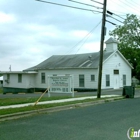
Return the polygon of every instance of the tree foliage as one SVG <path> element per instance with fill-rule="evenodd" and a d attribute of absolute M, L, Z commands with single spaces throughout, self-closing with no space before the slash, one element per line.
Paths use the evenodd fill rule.
<path fill-rule="evenodd" d="M 137 16 L 132 14 L 133 15 L 127 15 L 123 25 L 116 26 L 116 27 L 112 32 L 111 30 L 110 35 L 114 37 L 114 38 L 118 40 L 118 48 L 119 50 L 132 65 L 134 69 L 132 71 L 132 76 L 136 76 L 139 80 L 140 78 L 140 20 Z"/>

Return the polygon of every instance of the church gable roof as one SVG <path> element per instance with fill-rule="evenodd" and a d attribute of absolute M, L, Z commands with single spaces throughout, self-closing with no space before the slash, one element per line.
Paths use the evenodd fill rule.
<path fill-rule="evenodd" d="M 54 55 L 37 65 L 28 69 L 24 70 L 25 71 L 47 69 L 57 69 L 74 68 L 98 68 L 99 64 L 99 57 L 100 53 L 99 52 L 95 52 L 95 53 L 76 54 L 72 55 Z M 104 54 L 103 61 L 104 61 L 114 52 L 104 52 Z"/>

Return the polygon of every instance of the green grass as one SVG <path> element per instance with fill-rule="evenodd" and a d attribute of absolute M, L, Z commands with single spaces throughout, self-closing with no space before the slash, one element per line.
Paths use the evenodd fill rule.
<path fill-rule="evenodd" d="M 26 97 L 24 98 L 6 98 L 0 99 L 0 106 L 12 105 L 17 104 L 32 103 L 36 102 L 39 98 Z M 42 97 L 40 101 L 47 101 L 56 100 L 63 99 L 72 98 L 68 96 L 61 96 L 59 97 L 48 97 L 50 98 L 46 97 Z"/>
<path fill-rule="evenodd" d="M 140 88 L 140 85 L 136 85 L 135 88 Z"/>
<path fill-rule="evenodd" d="M 12 105 L 17 104 L 32 103 L 36 102 L 39 98 L 40 97 L 23 97 L 25 98 L 21 97 L 23 98 L 17 97 L 19 98 L 4 98 L 0 99 L 0 106 Z M 73 98 L 70 96 L 55 96 L 53 97 L 43 97 L 39 100 L 42 101 L 48 101 L 55 100 L 64 99 Z M 85 97 L 86 95 L 82 96 L 75 96 L 78 97 Z"/>
<path fill-rule="evenodd" d="M 3 89 L 1 87 L 0 89 L 0 94 L 4 93 L 3 92 Z"/>
<path fill-rule="evenodd" d="M 94 101 L 105 100 L 105 104 L 107 102 L 109 102 L 109 100 L 107 100 L 112 98 L 102 98 L 100 99 L 87 99 L 79 101 L 74 101 L 61 103 L 49 104 L 40 105 L 32 106 L 23 107 L 19 108 L 15 108 L 3 109 L 0 110 L 0 115 L 4 115 L 9 114 L 22 112 L 35 110 L 38 111 L 41 109 L 49 108 L 58 106 L 62 106 L 66 105 L 75 104 L 75 107 L 79 107 L 80 106 L 76 104 L 79 103 L 90 102 Z"/>
<path fill-rule="evenodd" d="M 14 108 L 2 109 L 0 111 L 0 115 L 4 115 L 9 114 L 22 112 L 34 110 L 40 111 L 38 110 L 42 109 L 49 108 L 53 107 L 66 105 L 73 104 L 81 103 L 85 102 L 89 102 L 97 100 L 104 100 L 102 99 L 87 99 L 85 100 L 79 101 L 75 101 L 60 103 L 50 104 L 42 105 L 30 106 L 18 108 Z"/>

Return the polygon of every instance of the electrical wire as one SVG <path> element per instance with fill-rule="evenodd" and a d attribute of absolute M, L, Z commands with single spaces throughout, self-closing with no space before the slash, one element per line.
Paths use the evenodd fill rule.
<path fill-rule="evenodd" d="M 131 3 L 136 3 L 134 4 L 138 5 L 140 4 L 133 0 L 130 1 L 134 1 Z"/>
<path fill-rule="evenodd" d="M 119 1 L 116 1 L 114 0 L 114 1 L 110 0 L 110 5 L 112 1 L 112 4 L 116 3 L 116 6 L 118 5 L 121 10 L 121 6 L 123 8 L 123 10 L 126 9 L 126 11 L 130 11 L 129 7 L 124 7 L 122 4 L 121 5 Z M 119 11 L 111 10 L 111 11 L 117 12 L 117 13 L 120 13 L 120 10 Z M 128 14 L 128 12 L 122 14 L 125 14 L 125 15 Z M 121 12 L 122 13 L 122 12 Z"/>
<path fill-rule="evenodd" d="M 88 33 L 82 40 L 81 40 L 75 45 L 70 49 L 72 49 L 77 46 L 78 46 L 79 42 L 80 43 L 85 39 L 84 43 L 82 45 L 76 52 L 75 54 L 77 54 L 77 53 L 81 48 L 84 44 L 89 37 L 88 37 L 100 24 L 102 20 Z M 63 60 L 64 55 L 56 55 L 54 56 L 59 56 L 58 61 L 57 59 L 58 63 L 62 58 Z M 70 52 L 65 53 L 68 55 L 70 55 Z M 56 64 L 54 63 L 56 62 L 52 63 L 52 64 Z M 84 38 L 88 38 L 86 39 Z"/>
<path fill-rule="evenodd" d="M 60 6 L 64 6 L 65 7 L 78 9 L 83 10 L 90 11 L 98 13 L 103 13 L 101 11 L 97 11 L 95 10 L 89 9 L 78 7 L 67 5 L 57 3 L 41 0 L 35 0 L 37 1 L 46 3 Z M 101 21 L 97 24 L 98 25 L 94 27 L 84 38 L 75 45 L 72 47 L 72 49 L 76 47 L 78 45 L 83 41 L 85 42 L 83 43 L 82 43 L 81 47 L 78 49 L 76 53 L 78 52 L 85 43 L 88 38 L 93 31 L 94 30 L 96 29 L 101 22 Z M 98 9 L 102 9 L 104 8 L 94 6 L 89 4 L 84 3 L 75 1 L 76 0 L 70 0 L 68 1 L 74 2 L 79 4 L 83 4 L 84 5 L 93 7 Z M 114 13 L 109 11 L 110 13 L 114 15 L 119 17 L 120 18 L 125 19 L 120 16 Z M 114 19 L 115 19 L 115 20 L 120 22 L 123 23 L 123 22 L 113 17 L 109 15 L 106 16 L 113 18 Z M 103 3 L 98 2 L 94 0 L 90 0 L 97 3 L 103 5 Z M 108 22 L 114 25 L 116 25 L 116 24 L 110 21 L 106 20 Z"/>
<path fill-rule="evenodd" d="M 94 11 L 99 13 L 103 13 L 102 12 L 90 9 L 83 8 L 72 6 L 61 4 L 47 1 L 41 0 L 35 0 L 37 1 L 50 4 L 61 6 L 71 8 L 82 10 L 89 11 Z"/>
<path fill-rule="evenodd" d="M 114 15 L 124 20 L 125 20 L 125 19 L 117 14 L 114 13 L 108 10 L 107 9 L 107 13 L 111 15 Z"/>
<path fill-rule="evenodd" d="M 124 0 L 131 5 L 133 5 L 135 8 L 136 6 L 138 10 L 139 8 L 138 4 L 139 6 L 139 4 L 134 2 L 134 0 L 132 3 L 132 0 L 131 1 L 129 0 L 130 1 Z M 135 3 L 136 4 L 134 4 L 134 3 Z"/>
<path fill-rule="evenodd" d="M 121 22 L 119 23 L 123 23 L 123 22 L 107 14 L 108 17 L 115 19 L 115 20 Z"/>
<path fill-rule="evenodd" d="M 127 3 L 124 2 L 124 0 L 114 1 L 116 0 L 113 1 L 110 0 L 110 4 L 112 2 L 112 4 L 116 3 L 120 8 L 120 10 L 122 6 L 123 10 L 123 12 L 125 8 L 127 12 L 123 14 L 127 14 L 125 15 L 130 14 L 130 10 L 131 12 L 133 8 L 133 11 L 135 10 L 137 13 L 140 12 L 138 9 L 137 11 L 135 7 L 132 7 L 132 4 L 131 6 Z M 114 12 L 120 13 L 120 11 L 116 11 Z M 125 4 L 125 6 L 122 5 Z M 110 10 L 113 11 L 115 10 Z M 121 13 L 122 13 L 122 12 L 121 11 Z M 133 13 L 134 13 L 134 12 L 133 12 Z"/>
<path fill-rule="evenodd" d="M 79 1 L 70 0 L 69 1 L 73 2 L 84 5 L 93 7 L 99 9 L 103 9 L 103 8 L 92 5 L 84 3 L 78 2 Z"/>
<path fill-rule="evenodd" d="M 122 12 L 115 10 L 108 9 L 108 10 L 113 12 L 114 13 L 119 13 L 116 15 L 122 16 L 123 16 L 123 17 L 127 15 L 129 13 Z"/>
<path fill-rule="evenodd" d="M 116 26 L 117 24 L 114 23 L 107 20 L 106 21 L 110 23 L 111 23 L 111 24 Z"/>
<path fill-rule="evenodd" d="M 140 12 L 140 10 L 136 9 L 136 7 L 134 7 L 130 4 L 129 6 L 129 3 L 124 1 L 125 0 L 121 1 L 123 0 L 119 0 L 120 2 L 126 4 L 124 5 L 128 5 L 126 6 L 138 12 Z"/>
<path fill-rule="evenodd" d="M 95 29 L 100 25 L 102 20 L 88 34 L 86 34 L 86 36 L 72 47 L 71 50 L 80 44 L 80 43 L 82 43 L 82 45 L 80 45 L 80 48 L 79 47 L 75 54 L 77 54 L 78 51 L 82 48 L 86 41 L 87 41 L 88 38 L 90 37 L 91 34 L 92 33 L 94 32 Z M 82 42 L 83 42 L 83 43 Z"/>
<path fill-rule="evenodd" d="M 99 1 L 91 0 L 92 1 L 99 4 L 103 5 L 103 3 L 97 2 Z"/>

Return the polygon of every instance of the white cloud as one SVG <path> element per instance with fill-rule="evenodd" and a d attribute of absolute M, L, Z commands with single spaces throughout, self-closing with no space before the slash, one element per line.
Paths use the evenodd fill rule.
<path fill-rule="evenodd" d="M 75 54 L 85 53 L 94 52 L 98 52 L 100 47 L 100 42 L 89 42 L 91 43 L 87 43 L 83 45 L 78 47 L 76 51 L 75 49 Z"/>
<path fill-rule="evenodd" d="M 16 21 L 16 17 L 12 14 L 7 14 L 3 12 L 0 12 L 0 23 L 12 23 Z"/>
<path fill-rule="evenodd" d="M 101 23 L 84 41 L 80 42 L 101 20 L 102 14 L 94 14 L 93 12 L 85 11 L 52 5 L 47 4 L 35 1 L 36 0 L 26 0 L 22 1 L 12 0 L 1 0 L 0 5 L 0 36 L 1 36 L 0 40 L 1 44 L 0 51 L 0 70 L 8 70 L 10 64 L 12 66 L 12 70 L 22 70 L 29 67 L 33 66 L 53 55 L 61 54 L 84 53 L 95 52 L 99 51 L 100 47 L 100 35 Z M 134 3 L 132 4 L 133 8 L 130 8 L 130 6 L 124 5 L 125 1 L 124 2 L 108 0 L 107 3 L 107 7 L 117 14 L 122 14 L 124 15 L 128 12 L 139 13 L 135 9 L 140 1 L 133 0 Z M 84 8 L 99 10 L 94 8 L 81 5 L 71 2 L 67 0 L 56 0 L 55 3 L 61 3 L 75 6 L 80 7 L 86 7 Z M 78 0 L 79 2 L 83 2 L 100 7 L 103 6 L 89 0 Z M 106 23 L 107 28 L 107 32 L 115 28 L 115 26 Z M 109 18 L 107 19 L 113 22 L 113 19 Z M 107 40 L 109 36 L 107 35 L 105 40 Z M 115 21 L 115 23 L 120 24 L 119 22 Z M 129 8 L 129 11 L 125 10 Z M 98 1 L 103 2 L 103 0 Z"/>
<path fill-rule="evenodd" d="M 72 31 L 71 34 L 73 37 L 82 38 L 87 35 L 88 35 L 89 32 L 85 30 L 74 30 L 76 31 Z"/>

